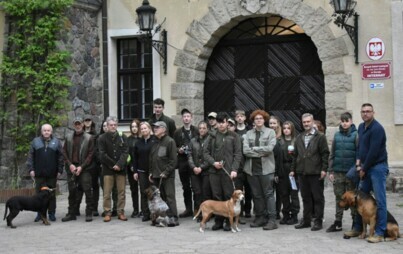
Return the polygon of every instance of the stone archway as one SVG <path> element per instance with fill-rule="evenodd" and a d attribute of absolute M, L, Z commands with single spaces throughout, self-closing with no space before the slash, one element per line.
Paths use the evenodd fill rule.
<path fill-rule="evenodd" d="M 199 20 L 191 23 L 186 32 L 189 37 L 185 44 L 183 50 L 177 52 L 174 63 L 178 66 L 176 82 L 172 84 L 171 96 L 177 103 L 177 112 L 186 107 L 193 111 L 195 118 L 195 122 L 202 119 L 204 112 L 203 93 L 206 65 L 215 45 L 219 42 L 220 38 L 241 21 L 251 17 L 262 16 L 269 14 L 276 14 L 293 21 L 304 29 L 305 33 L 310 37 L 317 48 L 319 57 L 322 62 L 322 67 L 325 78 L 327 121 L 328 126 L 337 126 L 339 121 L 338 117 L 346 108 L 346 92 L 351 91 L 352 87 L 351 75 L 347 75 L 344 71 L 343 56 L 349 54 L 343 37 L 335 37 L 330 28 L 331 16 L 322 8 L 315 9 L 300 0 L 284 0 L 250 1 L 260 5 L 260 9 L 253 13 L 242 7 L 240 2 L 244 3 L 248 1 L 220 0 L 212 0 L 207 14 Z"/>

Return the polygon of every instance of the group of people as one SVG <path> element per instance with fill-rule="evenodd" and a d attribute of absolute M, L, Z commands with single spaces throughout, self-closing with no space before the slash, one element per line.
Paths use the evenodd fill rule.
<path fill-rule="evenodd" d="M 308 113 L 302 115 L 303 132 L 297 135 L 294 124 L 290 121 L 281 122 L 278 117 L 270 115 L 263 110 L 255 110 L 250 115 L 250 126 L 243 110 L 235 110 L 235 120 L 224 113 L 209 112 L 207 120 L 193 126 L 193 114 L 187 108 L 181 111 L 183 126 L 177 129 L 174 121 L 163 113 L 165 102 L 161 99 L 154 99 L 154 113 L 148 122 L 131 121 L 129 137 L 117 131 L 118 121 L 115 117 L 108 117 L 103 124 L 100 134 L 96 134 L 91 117 L 76 117 L 73 122 L 74 132 L 67 135 L 63 144 L 52 135 L 52 125 L 42 125 L 41 136 L 33 139 L 27 162 L 28 170 L 36 182 L 37 190 L 43 185 L 55 188 L 57 179 L 66 169 L 69 193 L 69 209 L 62 221 L 76 220 L 84 193 L 86 202 L 85 221 L 92 221 L 92 216 L 98 216 L 99 187 L 103 187 L 103 221 L 108 222 L 115 216 L 125 222 L 125 189 L 127 176 L 130 187 L 133 206 L 132 217 L 142 216 L 142 221 L 149 221 L 150 215 L 144 190 L 151 184 L 158 186 L 168 206 L 169 226 L 179 226 L 179 218 L 192 217 L 204 200 L 228 200 L 236 189 L 244 190 L 246 199 L 242 205 L 241 215 L 247 218 L 256 216 L 250 226 L 271 230 L 278 228 L 277 221 L 281 224 L 295 225 L 295 229 L 310 228 L 313 232 L 322 229 L 325 202 L 324 195 L 324 182 L 326 175 L 333 182 L 336 201 L 335 221 L 326 231 L 333 232 L 342 230 L 343 209 L 337 205 L 345 191 L 359 188 L 368 193 L 373 190 L 378 204 L 376 234 L 367 241 L 380 242 L 386 227 L 386 177 L 388 173 L 385 130 L 375 119 L 372 104 L 366 103 L 361 106 L 362 121 L 357 131 L 350 113 L 343 113 L 340 118 L 340 129 L 335 135 L 330 149 L 325 135 L 315 123 L 313 115 Z M 175 193 L 175 173 L 177 168 L 182 186 L 185 210 L 178 215 Z M 352 230 L 345 232 L 345 236 L 356 237 L 362 228 L 360 217 L 352 209 L 354 225 Z M 215 215 L 212 230 L 231 230 L 228 219 Z M 352 167 L 362 178 L 358 187 L 345 175 Z M 51 201 L 48 211 L 49 219 L 55 220 L 56 199 Z M 300 209 L 299 191 L 303 202 L 302 220 L 297 220 Z"/>

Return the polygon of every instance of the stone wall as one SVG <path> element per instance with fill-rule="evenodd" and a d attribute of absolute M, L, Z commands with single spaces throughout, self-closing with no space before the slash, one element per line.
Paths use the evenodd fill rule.
<path fill-rule="evenodd" d="M 101 32 L 100 15 L 102 0 L 78 0 L 71 9 L 67 12 L 68 20 L 65 25 L 69 32 L 63 35 L 61 39 L 60 47 L 71 51 L 71 67 L 67 74 L 70 77 L 72 85 L 69 90 L 69 94 L 66 103 L 65 114 L 68 116 L 62 126 L 54 129 L 54 135 L 62 140 L 67 132 L 68 132 L 73 120 L 76 115 L 91 115 L 97 124 L 98 130 L 103 117 L 103 87 L 101 73 L 100 36 Z M 15 181 L 17 178 L 19 187 L 32 186 L 32 182 L 26 170 L 25 163 L 26 159 L 24 155 L 18 163 L 17 167 L 14 166 L 15 154 L 13 141 L 7 135 L 7 125 L 0 125 L 1 139 L 0 156 L 0 189 L 5 189 L 11 186 L 17 186 Z M 12 114 L 13 105 L 8 103 L 6 111 Z"/>

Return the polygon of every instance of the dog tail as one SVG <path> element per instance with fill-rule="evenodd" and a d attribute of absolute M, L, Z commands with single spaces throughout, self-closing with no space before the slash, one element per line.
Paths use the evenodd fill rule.
<path fill-rule="evenodd" d="M 196 214 L 194 215 L 193 220 L 197 219 L 197 218 L 201 212 L 201 209 L 200 206 Z"/>
<path fill-rule="evenodd" d="M 7 215 L 8 207 L 8 201 L 5 206 L 5 212 L 3 220 L 5 220 Z"/>

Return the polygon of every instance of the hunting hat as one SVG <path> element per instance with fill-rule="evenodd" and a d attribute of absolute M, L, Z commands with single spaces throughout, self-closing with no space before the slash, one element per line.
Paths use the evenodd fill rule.
<path fill-rule="evenodd" d="M 167 129 L 167 126 L 165 122 L 161 121 L 158 121 L 154 123 L 151 125 L 153 126 L 166 128 L 164 129 Z"/>
<path fill-rule="evenodd" d="M 73 124 L 74 124 L 78 122 L 79 123 L 83 123 L 83 118 L 79 116 L 76 116 L 74 119 Z"/>

